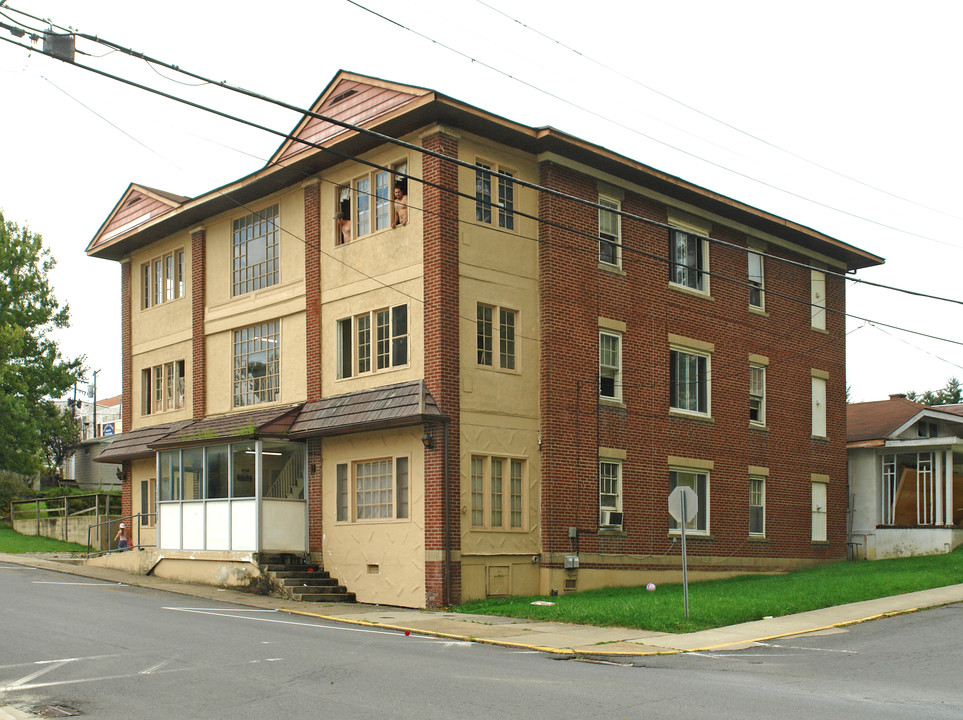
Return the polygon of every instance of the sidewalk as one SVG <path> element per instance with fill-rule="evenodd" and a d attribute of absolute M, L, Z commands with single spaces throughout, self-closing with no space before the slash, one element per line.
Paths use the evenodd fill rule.
<path fill-rule="evenodd" d="M 704 650 L 731 650 L 749 647 L 756 642 L 870 620 L 883 616 L 963 601 L 963 584 L 939 588 L 685 634 L 676 634 L 521 620 L 510 618 L 360 604 L 309 603 L 163 579 L 33 556 L 0 554 L 0 564 L 20 565 L 251 607 L 275 610 L 330 620 L 512 647 L 538 650 L 554 654 L 586 656 L 636 656 Z"/>

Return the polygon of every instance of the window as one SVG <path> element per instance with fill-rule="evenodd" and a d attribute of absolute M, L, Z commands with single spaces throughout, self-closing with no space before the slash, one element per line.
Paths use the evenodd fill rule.
<path fill-rule="evenodd" d="M 355 462 L 350 465 L 351 474 L 349 478 L 349 463 L 344 463 L 336 465 L 336 521 L 343 522 L 407 519 L 409 515 L 409 459 L 405 457 L 389 457 Z"/>
<path fill-rule="evenodd" d="M 669 258 L 670 282 L 679 285 L 701 292 L 708 293 L 708 278 L 705 274 L 708 270 L 708 253 L 707 242 L 697 235 L 678 230 L 670 230 L 670 239 Z"/>
<path fill-rule="evenodd" d="M 621 400 L 621 335 L 604 332 L 599 332 L 599 396 L 615 400 Z"/>
<path fill-rule="evenodd" d="M 143 369 L 142 374 L 142 415 L 149 415 L 183 408 L 185 404 L 185 364 L 184 360 L 181 360 Z"/>
<path fill-rule="evenodd" d="M 523 501 L 524 461 L 519 459 L 473 456 L 470 465 L 470 485 L 471 525 L 472 529 L 523 530 Z"/>
<path fill-rule="evenodd" d="M 939 473 L 937 469 L 936 456 L 933 452 L 888 454 L 882 457 L 881 488 L 881 524 L 902 526 L 915 525 L 931 525 L 942 522 L 940 503 Z"/>
<path fill-rule="evenodd" d="M 238 407 L 277 401 L 279 397 L 280 359 L 280 322 L 276 320 L 234 331 L 233 336 L 233 406 Z"/>
<path fill-rule="evenodd" d="M 143 264 L 141 275 L 143 287 L 142 305 L 144 309 L 180 298 L 185 296 L 185 253 L 183 249 L 178 249 Z"/>
<path fill-rule="evenodd" d="M 400 305 L 389 308 L 383 308 L 337 321 L 338 378 L 346 378 L 406 365 L 408 361 L 408 328 L 407 305 Z"/>
<path fill-rule="evenodd" d="M 476 314 L 476 336 L 477 364 L 495 368 L 494 338 L 498 338 L 497 368 L 515 370 L 517 361 L 516 348 L 517 311 L 478 303 Z"/>
<path fill-rule="evenodd" d="M 621 263 L 620 207 L 619 201 L 600 195 L 598 201 L 600 206 L 599 211 L 599 262 L 604 264 L 619 267 Z"/>
<path fill-rule="evenodd" d="M 514 172 L 497 166 L 486 161 L 476 161 L 475 193 L 476 201 L 476 221 L 492 224 L 492 212 L 493 206 L 497 208 L 498 227 L 510 230 L 514 229 Z M 497 184 L 497 202 L 493 204 L 492 191 L 492 177 L 494 173 Z"/>
<path fill-rule="evenodd" d="M 142 481 L 140 485 L 141 497 L 141 525 L 148 527 L 155 527 L 156 523 L 156 480 L 152 477 L 151 479 Z"/>
<path fill-rule="evenodd" d="M 670 351 L 670 409 L 709 415 L 709 357 L 692 351 L 674 349 Z"/>
<path fill-rule="evenodd" d="M 277 284 L 279 280 L 279 269 L 278 252 L 279 246 L 278 203 L 258 212 L 233 220 L 233 295 L 239 295 Z"/>
<path fill-rule="evenodd" d="M 824 272 L 816 269 L 811 269 L 811 326 L 815 329 L 825 330 L 826 326 L 826 277 Z"/>
<path fill-rule="evenodd" d="M 938 425 L 935 421 L 931 422 L 920 420 L 917 424 L 917 433 L 918 437 L 927 438 L 938 437 Z"/>
<path fill-rule="evenodd" d="M 750 477 L 749 482 L 749 534 L 761 536 L 765 534 L 765 479 L 762 477 Z"/>
<path fill-rule="evenodd" d="M 749 306 L 760 310 L 764 309 L 764 267 L 763 258 L 761 254 L 751 251 L 747 253 L 748 261 Z"/>
<path fill-rule="evenodd" d="M 621 486 L 622 463 L 610 460 L 599 460 L 599 503 L 600 513 L 599 526 L 606 526 L 621 525 L 621 523 L 613 523 L 611 517 L 610 512 L 621 512 Z"/>
<path fill-rule="evenodd" d="M 820 482 L 812 482 L 812 542 L 823 542 L 827 541 L 827 487 L 826 483 Z"/>
<path fill-rule="evenodd" d="M 359 238 L 380 231 L 391 228 L 395 210 L 394 205 L 394 189 L 401 188 L 403 197 L 407 195 L 407 162 L 393 164 L 389 169 L 375 169 L 368 173 L 351 181 L 348 185 L 339 186 L 336 191 L 337 212 L 336 244 L 345 244 L 353 238 Z"/>
<path fill-rule="evenodd" d="M 749 419 L 751 424 L 758 425 L 765 425 L 766 421 L 765 414 L 765 386 L 766 370 L 765 366 L 759 365 L 750 365 L 749 386 Z"/>
<path fill-rule="evenodd" d="M 812 376 L 812 410 L 811 414 L 812 422 L 812 427 L 811 432 L 813 436 L 822 437 L 827 437 L 826 394 L 826 378 Z"/>
<path fill-rule="evenodd" d="M 687 531 L 691 531 L 699 533 L 708 533 L 708 473 L 704 471 L 678 468 L 669 470 L 669 492 L 680 486 L 688 486 L 696 492 L 698 499 L 698 509 L 694 518 L 685 526 Z M 670 529 L 674 531 L 679 529 L 678 523 L 670 516 Z"/>

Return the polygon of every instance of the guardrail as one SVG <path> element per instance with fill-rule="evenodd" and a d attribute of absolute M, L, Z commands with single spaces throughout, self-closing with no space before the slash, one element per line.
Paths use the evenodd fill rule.
<path fill-rule="evenodd" d="M 141 543 L 140 531 L 143 524 L 152 525 L 151 519 L 156 522 L 156 513 L 139 513 L 118 518 L 114 518 L 92 525 L 88 526 L 87 548 L 85 557 L 97 556 L 130 550 L 156 546 Z M 96 531 L 99 535 L 102 526 L 106 526 L 109 536 L 111 531 L 111 526 L 117 527 L 120 522 L 125 523 L 127 529 L 133 531 L 136 527 L 136 543 L 133 537 L 129 537 L 129 545 L 123 550 L 112 546 L 113 540 L 109 540 L 108 549 L 91 552 L 91 532 Z"/>

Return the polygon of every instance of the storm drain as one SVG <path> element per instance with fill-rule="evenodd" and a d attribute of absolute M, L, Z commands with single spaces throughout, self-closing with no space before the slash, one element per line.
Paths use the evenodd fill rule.
<path fill-rule="evenodd" d="M 39 706 L 32 708 L 32 712 L 39 718 L 59 718 L 83 715 L 82 711 L 63 704 L 51 704 Z"/>

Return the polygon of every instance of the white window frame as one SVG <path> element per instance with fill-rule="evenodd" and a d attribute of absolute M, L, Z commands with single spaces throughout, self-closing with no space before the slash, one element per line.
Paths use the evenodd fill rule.
<path fill-rule="evenodd" d="M 602 527 L 601 513 L 605 511 L 622 512 L 622 491 L 623 487 L 622 474 L 623 461 L 604 457 L 599 459 L 598 469 L 599 477 L 599 526 Z"/>
<path fill-rule="evenodd" d="M 475 221 L 511 231 L 516 230 L 515 213 L 515 180 L 518 176 L 517 171 L 494 162 L 476 158 L 475 167 Z"/>
<path fill-rule="evenodd" d="M 615 198 L 601 194 L 598 197 L 598 204 L 604 207 L 599 207 L 598 213 L 599 219 L 599 263 L 611 267 L 622 268 L 621 211 L 621 202 Z M 605 248 L 611 246 L 611 254 L 606 253 Z"/>
<path fill-rule="evenodd" d="M 263 323 L 236 329 L 232 333 L 232 408 L 280 402 L 281 398 L 280 388 L 281 368 L 281 320 L 271 320 Z M 246 366 L 240 366 L 240 358 L 265 353 L 265 361 L 264 376 L 248 376 L 250 363 Z M 243 333 L 250 333 L 250 337 L 244 338 Z M 249 343 L 248 349 L 243 347 Z"/>
<path fill-rule="evenodd" d="M 766 496 L 766 480 L 765 476 L 759 475 L 749 475 L 749 535 L 755 537 L 765 537 Z M 757 514 L 761 515 L 761 529 L 753 530 L 753 521 L 752 514 L 755 507 L 761 508 Z"/>
<path fill-rule="evenodd" d="M 502 306 L 479 302 L 476 306 L 476 364 L 481 367 L 515 372 L 519 369 L 518 336 L 519 311 Z"/>
<path fill-rule="evenodd" d="M 622 398 L 622 334 L 606 331 L 599 331 L 599 371 L 598 394 L 601 399 L 621 402 Z M 606 363 L 603 351 L 603 338 L 607 338 L 615 341 L 615 364 Z M 608 395 L 603 393 L 603 378 L 612 380 L 612 394 Z"/>
<path fill-rule="evenodd" d="M 710 532 L 710 470 L 703 468 L 696 468 L 681 466 L 669 466 L 669 493 L 679 485 L 686 485 L 692 488 L 699 497 L 699 507 L 695 517 L 686 526 L 687 535 L 692 534 L 708 536 Z M 676 520 L 670 517 L 670 534 L 682 534 Z M 703 479 L 704 497 L 699 495 L 699 481 L 700 475 Z M 701 519 L 705 527 L 697 526 Z M 686 477 L 680 478 L 680 473 Z"/>
<path fill-rule="evenodd" d="M 828 437 L 826 405 L 827 399 L 827 379 L 813 374 L 812 379 L 811 428 L 811 435 L 818 438 L 824 438 Z"/>
<path fill-rule="evenodd" d="M 338 186 L 335 190 L 335 201 L 338 212 L 347 214 L 350 225 L 350 241 L 392 229 L 391 225 L 394 217 L 394 189 L 400 182 L 407 186 L 407 160 L 402 160 L 391 164 L 385 169 L 374 168 L 363 174 L 353 177 L 349 183 Z M 344 245 L 341 228 L 335 226 L 335 245 Z"/>
<path fill-rule="evenodd" d="M 344 379 L 389 371 L 408 366 L 410 359 L 410 315 L 407 303 L 393 306 L 383 307 L 338 320 L 336 324 L 337 378 Z M 400 327 L 403 314 L 404 328 Z"/>
<path fill-rule="evenodd" d="M 696 233 L 676 228 L 672 228 L 669 233 L 669 263 L 670 285 L 675 287 L 684 288 L 692 292 L 708 295 L 710 291 L 709 274 L 709 245 L 708 240 Z M 690 244 L 695 247 L 695 258 L 691 258 Z M 685 243 L 684 253 L 681 243 Z"/>
<path fill-rule="evenodd" d="M 711 416 L 711 353 L 682 346 L 670 345 L 670 366 L 669 370 L 670 394 L 669 404 L 671 412 L 706 417 Z M 683 380 L 679 379 L 676 367 L 676 361 L 678 355 L 684 355 L 696 360 L 696 409 L 691 408 L 691 402 L 687 402 L 682 407 L 681 402 Z M 699 359 L 704 360 L 704 375 L 700 377 L 698 373 L 698 363 Z M 704 408 L 698 408 L 700 394 L 704 395 Z M 686 381 L 685 385 L 691 385 L 693 381 Z M 686 398 L 690 397 L 687 392 Z"/>
<path fill-rule="evenodd" d="M 811 327 L 818 330 L 826 330 L 826 274 L 821 270 L 813 268 L 811 272 Z"/>
<path fill-rule="evenodd" d="M 811 507 L 812 513 L 811 542 L 827 542 L 827 504 L 828 502 L 827 483 L 814 481 L 811 484 Z"/>
<path fill-rule="evenodd" d="M 184 360 L 177 360 L 146 368 L 141 371 L 141 414 L 145 416 L 184 409 L 186 401 L 186 384 L 185 379 L 186 365 Z"/>
<path fill-rule="evenodd" d="M 759 427 L 764 427 L 766 424 L 766 365 L 757 363 L 750 363 L 749 380 L 750 424 Z M 754 409 L 757 414 L 755 420 L 752 416 Z"/>
<path fill-rule="evenodd" d="M 527 509 L 527 462 L 522 458 L 501 456 L 473 455 L 468 463 L 469 485 L 469 504 L 468 527 L 473 531 L 524 532 L 527 527 L 526 519 Z"/>
<path fill-rule="evenodd" d="M 765 278 L 764 257 L 760 252 L 750 249 L 747 254 L 748 290 L 748 303 L 750 308 L 761 311 L 765 311 Z"/>
<path fill-rule="evenodd" d="M 280 280 L 280 203 L 276 202 L 257 211 L 232 220 L 231 243 L 231 278 L 232 296 L 235 297 L 278 284 Z M 248 263 L 248 249 L 251 245 L 264 246 L 264 259 L 254 263 Z M 244 233 L 250 228 L 251 235 L 247 240 L 243 239 Z"/>
<path fill-rule="evenodd" d="M 184 248 L 179 248 L 154 258 L 141 265 L 140 280 L 142 284 L 141 303 L 141 309 L 147 309 L 185 297 L 186 290 L 185 285 L 186 258 Z"/>

